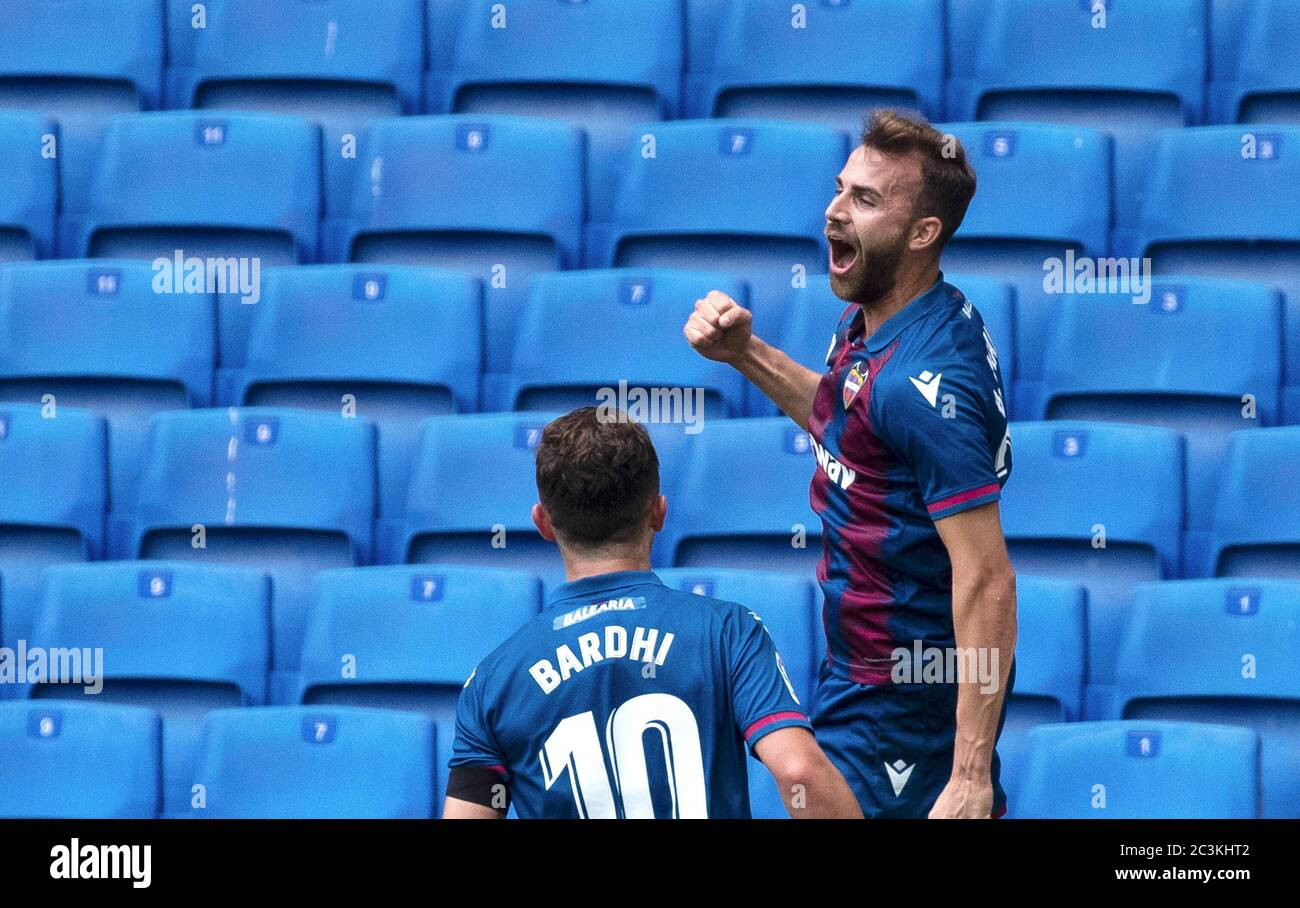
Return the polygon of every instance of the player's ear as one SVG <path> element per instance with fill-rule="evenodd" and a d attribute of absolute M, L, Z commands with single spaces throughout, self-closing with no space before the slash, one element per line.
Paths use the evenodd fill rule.
<path fill-rule="evenodd" d="M 551 542 L 555 542 L 555 534 L 548 515 L 539 502 L 532 506 L 531 517 L 540 535 L 546 540 Z"/>
<path fill-rule="evenodd" d="M 930 249 L 937 249 L 937 245 L 943 229 L 941 220 L 933 216 L 928 216 L 915 221 L 912 226 L 908 246 L 911 250 L 920 252 Z"/>
<path fill-rule="evenodd" d="M 658 495 L 652 500 L 650 509 L 651 513 L 651 527 L 655 533 L 661 532 L 665 523 L 667 511 L 667 502 L 666 497 L 662 495 Z"/>

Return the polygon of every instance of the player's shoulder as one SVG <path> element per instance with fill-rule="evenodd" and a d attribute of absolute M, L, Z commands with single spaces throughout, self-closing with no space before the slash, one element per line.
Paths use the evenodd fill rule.
<path fill-rule="evenodd" d="M 509 636 L 481 659 L 465 683 L 467 689 L 472 682 L 485 691 L 491 686 L 494 679 L 501 677 L 510 677 L 523 659 L 536 648 L 536 643 L 551 627 L 554 616 L 543 610 L 519 627 Z"/>

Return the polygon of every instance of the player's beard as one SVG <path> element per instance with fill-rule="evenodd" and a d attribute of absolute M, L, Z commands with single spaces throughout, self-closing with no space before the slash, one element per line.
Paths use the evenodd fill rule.
<path fill-rule="evenodd" d="M 879 301 L 892 290 L 896 282 L 898 269 L 907 246 L 906 230 L 902 229 L 894 235 L 859 247 L 857 261 L 849 272 L 843 275 L 830 274 L 831 290 L 841 299 L 861 305 L 871 305 Z"/>

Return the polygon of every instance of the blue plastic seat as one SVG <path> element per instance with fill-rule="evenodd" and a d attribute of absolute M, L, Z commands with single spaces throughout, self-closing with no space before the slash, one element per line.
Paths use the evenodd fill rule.
<path fill-rule="evenodd" d="M 670 411 L 656 405 L 663 418 L 683 418 L 689 405 L 692 417 L 720 418 L 742 414 L 745 381 L 733 368 L 701 358 L 683 340 L 682 327 L 693 312 L 695 301 L 717 288 L 744 304 L 747 297 L 744 283 L 725 274 L 616 269 L 539 275 L 533 279 L 525 308 L 521 311 L 513 362 L 510 401 L 513 410 L 565 411 L 581 406 L 633 400 L 601 392 L 601 388 L 619 393 L 621 381 L 630 389 L 676 389 L 678 398 Z M 575 330 L 575 326 L 588 326 L 590 330 Z"/>
<path fill-rule="evenodd" d="M 681 567 L 789 571 L 811 576 L 822 553 L 821 522 L 809 504 L 809 488 L 816 464 L 807 434 L 782 418 L 717 421 L 693 440 L 690 458 L 678 490 L 676 508 L 670 507 L 664 537 L 664 564 Z"/>
<path fill-rule="evenodd" d="M 109 551 L 120 554 L 145 451 L 149 415 L 160 411 L 211 405 L 216 310 L 214 295 L 201 293 L 158 294 L 154 287 L 154 270 L 140 262 L 62 261 L 0 268 L 0 400 L 41 405 L 50 394 L 59 405 L 95 409 L 108 420 L 110 453 Z"/>
<path fill-rule="evenodd" d="M 1300 678 L 1294 668 L 1300 664 L 1300 582 L 1242 578 L 1142 585 L 1136 589 L 1121 652 L 1118 676 L 1118 717 L 1144 721 L 1159 719 L 1247 726 L 1260 737 L 1261 816 L 1300 818 Z"/>
<path fill-rule="evenodd" d="M 1300 426 L 1234 433 L 1228 439 L 1220 488 L 1216 499 L 1207 560 L 1207 576 L 1234 577 L 1274 577 L 1300 580 Z"/>
<path fill-rule="evenodd" d="M 58 407 L 57 418 L 45 418 L 49 411 L 41 407 L 0 405 L 0 575 L 3 579 L 3 602 L 0 611 L 0 644 L 13 646 L 30 635 L 35 609 L 38 576 L 44 567 L 60 562 L 89 560 L 103 556 L 105 507 L 107 499 L 107 428 L 102 418 L 88 411 Z M 0 686 L 1 698 L 7 686 Z"/>
<path fill-rule="evenodd" d="M 1023 575 L 1017 577 L 1018 625 L 1014 683 L 1007 704 L 1004 724 L 997 744 L 1001 783 L 1008 795 L 1008 816 L 1018 816 L 1018 794 L 1028 752 L 1028 734 L 1033 728 L 1048 724 L 1077 721 L 1081 718 L 1087 659 L 1087 592 L 1075 582 Z"/>
<path fill-rule="evenodd" d="M 535 451 L 543 429 L 555 414 L 522 413 L 435 417 L 425 421 L 410 482 L 403 528 L 386 550 L 384 560 L 394 563 L 429 564 L 455 564 L 523 570 L 540 576 L 547 590 L 565 581 L 565 575 L 557 547 L 540 536 L 531 520 L 531 509 L 538 499 L 535 478 Z"/>
<path fill-rule="evenodd" d="M 247 363 L 233 378 L 238 387 L 228 400 L 239 405 L 305 408 L 338 414 L 346 409 L 375 423 L 378 429 L 379 513 L 382 520 L 401 513 L 421 420 L 429 416 L 477 410 L 479 394 L 482 289 L 477 279 L 462 273 L 420 269 L 362 266 L 320 266 L 273 269 L 264 278 L 262 301 L 253 309 Z"/>
<path fill-rule="evenodd" d="M 805 5 L 802 14 L 793 13 L 791 6 L 759 0 L 736 0 L 721 18 L 703 104 L 690 115 L 710 117 L 749 117 L 820 122 L 844 130 L 856 139 L 869 109 L 883 107 L 910 109 L 936 119 L 942 110 L 943 74 L 933 57 L 945 47 L 943 0 L 872 0 L 854 3 L 837 1 Z"/>
<path fill-rule="evenodd" d="M 454 50 L 448 60 L 433 59 L 446 70 L 432 74 L 428 111 L 478 115 L 519 115 L 563 121 L 586 131 L 588 142 L 588 198 L 594 220 L 608 221 L 613 202 L 616 161 L 628 126 L 679 116 L 684 42 L 682 0 L 643 0 L 631 4 L 617 0 L 586 0 L 580 3 L 526 0 L 503 7 L 494 0 L 468 0 L 461 4 L 455 24 Z"/>
<path fill-rule="evenodd" d="M 1039 727 L 1030 732 L 1030 754 L 1017 817 L 1048 819 L 1252 819 L 1257 816 L 1259 740 L 1253 731 L 1241 728 L 1178 722 L 1135 721 L 1131 722 L 1093 722 Z"/>
<path fill-rule="evenodd" d="M 92 701 L 146 707 L 156 711 L 163 719 L 163 807 L 166 815 L 184 815 L 190 807 L 193 761 L 202 714 L 214 708 L 264 704 L 269 663 L 270 581 L 260 571 L 201 566 L 176 562 L 117 562 L 51 567 L 43 575 L 32 645 L 51 651 L 63 648 L 103 652 L 95 689 L 88 693 L 84 684 L 48 683 L 29 686 L 28 696 L 43 700 L 88 699 Z"/>
<path fill-rule="evenodd" d="M 156 713 L 142 708 L 93 704 L 0 702 L 0 818 L 154 819 L 160 808 L 161 723 Z"/>
<path fill-rule="evenodd" d="M 1177 576 L 1183 527 L 1184 443 L 1173 431 L 1151 427 L 1064 421 L 1013 424 L 1010 431 L 1016 466 L 1000 501 L 1003 529 L 1017 574 L 1053 577 L 1083 584 L 1088 592 L 1088 670 L 1084 714 L 1087 719 L 1109 714 L 1109 699 L 1113 692 L 1116 652 L 1133 585 Z"/>
<path fill-rule="evenodd" d="M 374 121 L 367 131 L 362 164 L 352 198 L 352 222 L 339 254 L 341 260 L 374 264 L 438 266 L 466 270 L 482 279 L 484 288 L 485 370 L 488 374 L 486 404 L 493 407 L 509 368 L 518 314 L 532 273 L 577 267 L 581 263 L 584 162 L 583 133 L 565 124 L 529 118 L 466 115 L 419 117 Z"/>
<path fill-rule="evenodd" d="M 819 373 L 826 372 L 829 345 L 840 318 L 850 304 L 835 295 L 827 282 L 818 278 L 806 287 L 791 291 L 785 309 L 779 347 L 803 366 Z M 961 290 L 982 317 L 999 357 L 1004 387 L 1012 387 L 1012 369 L 1015 359 L 1014 330 L 1014 291 L 1011 285 L 995 278 L 979 275 L 944 273 L 945 281 Z M 763 416 L 775 414 L 777 408 L 753 387 L 749 387 L 750 415 Z"/>
<path fill-rule="evenodd" d="M 256 260 L 259 268 L 313 261 L 316 251 L 320 205 L 321 138 L 319 128 L 305 120 L 286 116 L 216 112 L 164 112 L 114 116 L 105 127 L 86 214 L 71 248 L 74 254 L 97 258 L 111 257 L 153 260 L 230 259 Z M 180 285 L 186 267 L 171 276 L 173 285 Z M 213 277 L 228 275 L 228 267 L 214 268 Z M 225 293 L 234 282 L 227 276 Z"/>
<path fill-rule="evenodd" d="M 1209 110 L 1214 122 L 1223 122 L 1300 125 L 1300 64 L 1293 49 L 1300 44 L 1300 6 L 1292 0 L 1215 0 L 1211 8 L 1211 74 Z"/>
<path fill-rule="evenodd" d="M 183 65 L 174 68 L 172 106 L 186 108 L 289 114 L 309 118 L 323 128 L 324 208 L 327 224 L 343 224 L 360 159 L 358 146 L 365 126 L 371 119 L 419 113 L 424 53 L 422 0 L 390 0 L 377 4 L 360 4 L 343 0 L 300 0 L 269 4 L 256 0 L 206 0 L 206 26 L 192 31 Z M 169 0 L 169 16 L 187 25 L 192 16 L 190 0 Z"/>
<path fill-rule="evenodd" d="M 141 558 L 239 564 L 260 569 L 273 578 L 271 702 L 286 702 L 294 688 L 303 628 L 310 601 L 312 575 L 322 569 L 365 564 L 371 548 L 375 487 L 375 430 L 368 421 L 284 409 L 254 408 L 239 410 L 207 410 L 160 414 L 151 422 L 149 455 L 141 478 L 131 552 Z"/>
<path fill-rule="evenodd" d="M 963 223 L 945 249 L 941 263 L 947 272 L 986 276 L 1013 284 L 1015 292 L 1014 396 L 1010 411 L 1016 418 L 1036 412 L 1042 389 L 1044 357 L 1050 330 L 1059 302 L 1059 295 L 1045 291 L 1045 262 L 1058 261 L 1065 268 L 1072 256 L 1105 256 L 1109 242 L 1111 183 L 1111 144 L 1109 138 L 1096 130 L 1028 124 L 961 124 L 936 127 L 960 139 L 980 182 Z"/>
<path fill-rule="evenodd" d="M 663 268 L 732 272 L 749 283 L 758 333 L 773 336 L 779 323 L 780 305 L 797 279 L 818 280 L 826 273 L 828 253 L 823 233 L 825 208 L 833 192 L 833 183 L 850 152 L 846 135 L 828 127 L 757 120 L 699 120 L 639 126 L 629 132 L 630 142 L 622 156 L 613 225 L 593 225 L 589 235 L 588 262 L 592 267 Z"/>
<path fill-rule="evenodd" d="M 332 706 L 324 707 L 282 707 L 215 710 L 205 718 L 194 777 L 204 794 L 205 806 L 195 814 L 210 819 L 431 819 L 434 815 L 434 787 L 441 770 L 434 764 L 435 730 L 427 718 L 413 713 Z"/>
<path fill-rule="evenodd" d="M 1203 107 L 1209 29 L 1203 0 L 1154 0 L 1136 5 L 1081 2 L 1077 0 L 994 0 L 980 5 L 972 55 L 964 63 L 964 72 L 953 74 L 953 118 L 994 121 L 1032 121 L 1103 129 L 1114 138 L 1115 155 L 1114 178 L 1115 225 L 1121 231 L 1135 227 L 1157 131 L 1197 124 Z"/>
<path fill-rule="evenodd" d="M 825 657 L 825 642 L 821 627 L 819 592 L 811 579 L 771 572 L 718 569 L 668 568 L 655 571 L 665 584 L 701 595 L 744 604 L 761 617 L 778 649 L 785 672 L 799 701 L 805 710 L 811 711 L 819 664 Z M 783 819 L 789 815 L 771 774 L 755 759 L 748 762 L 748 771 L 751 813 L 755 819 Z"/>
<path fill-rule="evenodd" d="M 55 230 L 58 195 L 58 157 L 41 153 L 42 149 L 57 149 L 58 129 L 53 122 L 38 114 L 0 112 L 0 263 L 51 257 L 55 250 Z"/>
<path fill-rule="evenodd" d="M 1262 126 L 1246 130 L 1237 125 L 1169 131 L 1161 136 L 1152 170 L 1152 184 L 1144 206 L 1138 247 L 1158 274 L 1188 274 L 1259 281 L 1285 292 L 1284 330 L 1283 421 L 1300 422 L 1300 206 L 1295 204 L 1295 188 L 1300 182 L 1300 126 Z"/>
<path fill-rule="evenodd" d="M 1184 433 L 1187 445 L 1187 528 L 1183 571 L 1186 576 L 1201 573 L 1228 434 L 1234 431 L 1276 424 L 1280 401 L 1282 312 L 1278 293 L 1263 285 L 1192 278 L 1164 277 L 1151 284 L 1149 302 L 1136 304 L 1133 294 L 1063 295 L 1047 353 L 1044 411 L 1034 415 L 1049 419 L 1076 419 L 1156 425 Z M 1227 335 L 1233 338 L 1230 350 L 1222 342 Z"/>
<path fill-rule="evenodd" d="M 455 710 L 460 691 L 479 662 L 541 610 L 541 586 L 538 578 L 523 572 L 477 567 L 425 565 L 334 570 L 317 575 L 315 598 L 305 634 L 299 702 L 316 707 L 342 705 L 418 711 L 433 721 L 437 730 L 437 809 L 440 813 L 455 732 Z"/>
<path fill-rule="evenodd" d="M 161 100 L 161 79 L 164 59 L 163 0 L 120 0 L 109 5 L 95 0 L 15 0 L 6 4 L 5 27 L 0 33 L 0 108 L 34 111 L 57 121 L 59 198 L 64 212 L 58 245 L 74 234 L 77 216 L 84 211 L 98 146 L 106 120 L 112 115 L 157 109 Z M 62 254 L 74 254 L 68 246 Z"/>

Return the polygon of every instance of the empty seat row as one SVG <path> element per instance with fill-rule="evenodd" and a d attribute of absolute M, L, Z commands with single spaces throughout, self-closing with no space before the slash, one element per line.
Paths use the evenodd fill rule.
<path fill-rule="evenodd" d="M 434 756 L 435 729 L 427 718 L 410 713 L 342 707 L 265 707 L 254 709 L 215 709 L 203 716 L 191 768 L 181 780 L 194 808 L 186 816 L 216 819 L 427 819 L 437 815 L 434 786 L 443 773 Z M 0 817 L 145 819 L 168 815 L 163 802 L 163 723 L 154 711 L 136 706 L 62 702 L 10 703 L 0 703 Z"/>
<path fill-rule="evenodd" d="M 364 135 L 347 218 L 321 222 L 319 134 L 304 121 L 285 117 L 168 113 L 115 118 L 108 128 L 85 210 L 57 215 L 52 191 L 56 160 L 37 153 L 49 124 L 34 115 L 0 116 L 0 159 L 12 160 L 16 191 L 0 195 L 0 240 L 9 258 L 51 254 L 57 222 L 64 254 L 171 262 L 167 286 L 181 287 L 187 260 L 224 274 L 235 265 L 245 268 L 217 288 L 230 293 L 236 278 L 258 269 L 316 260 L 464 269 L 482 280 L 487 382 L 495 394 L 504 394 L 508 366 L 531 275 L 586 266 L 723 271 L 747 282 L 760 333 L 774 335 L 792 288 L 821 283 L 826 261 L 823 212 L 834 177 L 849 152 L 847 135 L 819 126 L 752 121 L 671 123 L 629 132 L 608 192 L 583 194 L 587 163 L 582 132 L 557 122 L 511 117 L 439 117 L 376 121 Z M 945 251 L 945 269 L 1007 281 L 1015 288 L 1016 345 L 1008 359 L 1018 412 L 1031 414 L 1042 399 L 1050 327 L 1061 295 L 1109 292 L 1148 300 L 1154 277 L 1186 275 L 1256 281 L 1283 293 L 1283 410 L 1300 413 L 1300 212 L 1290 199 L 1300 176 L 1300 134 L 1294 126 L 1245 133 L 1240 127 L 1209 127 L 1163 132 L 1136 229 L 1115 231 L 1109 139 L 1093 129 L 1025 124 L 970 124 L 947 127 L 970 149 L 981 185 L 962 226 Z M 223 353 L 236 353 L 241 317 L 232 315 L 223 330 Z M 215 276 L 198 284 L 214 290 Z"/>
<path fill-rule="evenodd" d="M 162 766 L 165 811 L 178 816 L 211 807 L 194 787 L 194 767 L 203 765 L 204 714 L 265 703 L 267 578 L 257 571 L 160 562 L 53 567 L 43 579 L 41 615 L 27 652 L 98 649 L 112 656 L 84 676 L 33 679 L 18 692 L 42 701 L 39 718 L 28 718 L 27 737 L 51 738 L 41 725 L 60 722 L 55 713 L 71 700 L 88 699 L 94 703 L 146 705 L 161 717 L 161 736 L 156 721 L 134 723 Z M 1212 580 L 1139 585 L 1129 606 L 1114 717 L 1135 725 L 1180 721 L 1244 727 L 1256 733 L 1263 816 L 1297 816 L 1300 798 L 1294 779 L 1300 763 L 1300 683 L 1292 669 L 1300 655 L 1300 587 L 1294 581 Z M 419 712 L 437 729 L 436 766 L 447 765 L 459 686 L 480 658 L 536 613 L 541 601 L 538 580 L 522 573 L 432 565 L 327 571 L 317 575 L 299 685 L 288 700 L 321 711 L 362 707 Z M 1015 684 L 999 749 L 1014 816 L 1038 815 L 1020 796 L 1033 791 L 1041 768 L 1033 745 L 1040 728 L 1079 720 L 1088 649 L 1083 631 L 1088 596 L 1077 584 L 1021 576 L 1019 587 L 1019 635 Z M 659 572 L 668 585 L 748 604 L 765 617 L 800 699 L 806 703 L 824 654 L 816 626 L 817 599 L 807 578 L 737 570 L 672 569 Z M 755 772 L 749 785 L 756 816 L 783 816 L 784 810 L 767 773 Z"/>

